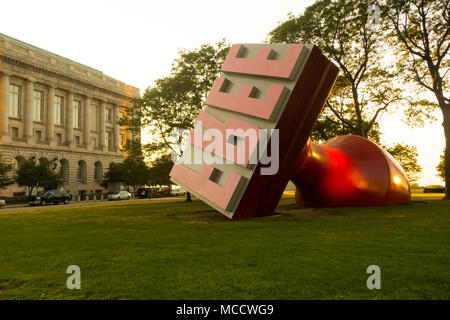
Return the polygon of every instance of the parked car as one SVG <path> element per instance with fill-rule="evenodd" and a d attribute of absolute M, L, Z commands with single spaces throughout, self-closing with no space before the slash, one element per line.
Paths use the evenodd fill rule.
<path fill-rule="evenodd" d="M 127 200 L 131 199 L 131 193 L 130 193 L 127 191 L 121 191 L 117 193 L 115 193 L 108 195 L 108 199 L 109 201 L 116 200 Z"/>
<path fill-rule="evenodd" d="M 50 203 L 58 204 L 61 202 L 65 204 L 69 204 L 70 201 L 72 197 L 73 196 L 69 193 L 63 193 L 59 190 L 55 189 L 56 190 L 50 190 L 39 196 L 40 195 L 33 195 L 29 197 L 29 205 L 35 205 L 39 204 L 42 206 L 44 206 Z"/>
<path fill-rule="evenodd" d="M 6 201 L 1 199 L 0 200 L 0 208 L 4 206 L 6 206 Z"/>
<path fill-rule="evenodd" d="M 433 186 L 428 186 L 423 189 L 423 193 L 445 193 L 445 187 L 443 186 L 435 185 L 431 185 Z"/>
<path fill-rule="evenodd" d="M 149 188 L 138 188 L 137 192 L 137 196 L 141 199 L 151 198 L 152 196 L 152 190 Z"/>
<path fill-rule="evenodd" d="M 172 190 L 170 194 L 172 196 L 182 196 L 186 195 L 186 191 L 184 190 Z"/>

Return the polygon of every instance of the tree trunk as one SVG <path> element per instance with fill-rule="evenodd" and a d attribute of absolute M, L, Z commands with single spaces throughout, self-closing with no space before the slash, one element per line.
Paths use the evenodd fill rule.
<path fill-rule="evenodd" d="M 192 202 L 191 195 L 191 193 L 187 191 L 186 194 L 186 202 Z"/>
<path fill-rule="evenodd" d="M 362 118 L 360 105 L 358 96 L 358 92 L 354 82 L 353 80 L 352 85 L 352 90 L 353 100 L 356 116 L 357 114 L 357 122 L 358 124 L 356 129 L 358 130 L 357 134 L 362 137 L 367 138 L 367 134 L 365 133 L 364 126 L 363 118 Z"/>
<path fill-rule="evenodd" d="M 448 104 L 447 104 L 442 107 L 441 107 L 443 114 L 443 124 L 446 144 L 445 142 L 445 153 L 444 164 L 445 180 L 446 192 L 444 200 L 445 199 L 450 200 L 450 105 Z"/>

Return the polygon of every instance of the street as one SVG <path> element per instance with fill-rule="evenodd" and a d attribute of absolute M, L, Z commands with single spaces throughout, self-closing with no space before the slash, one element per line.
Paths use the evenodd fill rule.
<path fill-rule="evenodd" d="M 66 208 L 80 207 L 97 205 L 114 204 L 127 204 L 145 201 L 159 201 L 167 199 L 178 199 L 176 198 L 182 199 L 182 197 L 161 197 L 163 198 L 141 199 L 122 200 L 116 201 L 101 200 L 81 201 L 71 201 L 68 205 L 60 204 L 58 205 L 50 204 L 46 206 L 42 206 L 38 205 L 34 206 L 30 206 L 27 204 L 9 205 L 11 206 L 2 207 L 0 210 L 0 214 L 13 211 L 36 210 L 47 209 L 51 209 L 51 208 L 60 210 L 64 210 Z"/>

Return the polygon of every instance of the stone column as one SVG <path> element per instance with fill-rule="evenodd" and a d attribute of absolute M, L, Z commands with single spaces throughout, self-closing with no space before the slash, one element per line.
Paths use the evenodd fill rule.
<path fill-rule="evenodd" d="M 24 137 L 28 139 L 32 137 L 33 133 L 33 97 L 34 85 L 33 81 L 29 80 L 28 79 L 26 83 L 25 98 L 25 102 L 23 115 L 24 127 Z"/>
<path fill-rule="evenodd" d="M 73 92 L 69 91 L 67 95 L 67 99 L 66 118 L 66 142 L 69 144 L 73 142 L 73 114 L 74 96 Z"/>
<path fill-rule="evenodd" d="M 8 123 L 9 105 L 9 75 L 4 73 L 1 76 L 0 100 L 0 135 L 2 138 L 9 135 Z"/>
<path fill-rule="evenodd" d="M 90 112 L 90 97 L 86 96 L 85 96 L 84 100 L 83 109 L 83 129 L 84 145 L 90 146 L 90 129 L 91 131 L 90 125 L 90 121 L 89 116 Z"/>
<path fill-rule="evenodd" d="M 119 107 L 118 105 L 114 105 L 113 108 L 113 131 L 114 129 L 113 138 L 113 145 L 114 149 L 116 152 L 119 151 L 120 147 L 120 127 L 118 123 L 117 123 L 119 119 Z"/>
<path fill-rule="evenodd" d="M 105 142 L 105 104 L 107 104 L 103 101 L 102 100 L 100 104 L 99 125 L 99 145 L 104 151 L 104 147 L 107 146 Z"/>
<path fill-rule="evenodd" d="M 54 141 L 54 136 L 55 116 L 55 108 L 54 101 L 55 91 L 54 87 L 50 85 L 48 90 L 47 105 L 47 122 L 46 126 L 47 138 L 48 141 Z"/>

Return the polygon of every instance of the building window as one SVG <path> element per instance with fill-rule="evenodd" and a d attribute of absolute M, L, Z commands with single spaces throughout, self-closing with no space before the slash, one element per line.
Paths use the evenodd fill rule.
<path fill-rule="evenodd" d="M 69 167 L 68 162 L 66 159 L 62 159 L 61 161 L 60 159 L 59 175 L 64 179 L 62 180 L 66 183 L 68 182 L 69 172 Z"/>
<path fill-rule="evenodd" d="M 25 161 L 25 158 L 21 156 L 17 156 L 13 161 L 13 166 L 12 164 L 13 169 L 12 167 L 14 173 L 18 172 L 17 171 L 20 167 Z"/>
<path fill-rule="evenodd" d="M 78 164 L 77 171 L 77 180 L 80 181 L 82 180 L 82 166 L 79 162 Z"/>
<path fill-rule="evenodd" d="M 111 122 L 111 110 L 110 108 L 106 108 L 105 111 L 105 120 L 109 122 Z"/>
<path fill-rule="evenodd" d="M 94 174 L 94 180 L 98 182 L 100 182 L 102 178 L 102 166 L 101 162 L 97 162 L 95 163 Z"/>
<path fill-rule="evenodd" d="M 124 144 L 124 138 L 123 134 L 120 134 L 120 139 L 119 143 L 120 141 L 120 146 L 123 146 Z"/>
<path fill-rule="evenodd" d="M 19 118 L 20 95 L 21 91 L 21 87 L 20 87 L 16 85 L 10 85 L 9 90 L 10 88 L 9 95 L 9 116 Z"/>
<path fill-rule="evenodd" d="M 57 133 L 56 135 L 57 141 L 58 143 L 62 143 L 62 134 L 61 133 Z"/>
<path fill-rule="evenodd" d="M 73 126 L 76 128 L 80 128 L 81 126 L 81 102 L 76 100 L 74 100 L 74 105 L 73 122 Z"/>
<path fill-rule="evenodd" d="M 14 138 L 18 138 L 19 136 L 19 131 L 18 127 L 14 127 L 10 128 L 12 129 L 12 137 Z"/>
<path fill-rule="evenodd" d="M 85 184 L 86 182 L 86 163 L 82 160 L 81 159 L 78 163 L 77 174 L 77 180 L 82 183 Z"/>
<path fill-rule="evenodd" d="M 32 113 L 33 121 L 37 121 L 41 122 L 42 120 L 43 100 L 43 92 L 35 90 L 34 89 L 33 96 L 33 109 Z"/>
<path fill-rule="evenodd" d="M 63 116 L 64 118 L 63 109 L 64 108 L 63 101 L 63 97 L 59 96 L 55 96 L 55 101 L 54 99 L 55 105 L 54 104 L 55 110 L 55 124 L 58 125 L 62 125 L 63 123 Z"/>
<path fill-rule="evenodd" d="M 75 136 L 75 141 L 76 145 L 78 145 L 79 147 L 80 143 L 80 136 Z"/>
<path fill-rule="evenodd" d="M 97 139 L 95 138 L 91 138 L 91 143 L 92 147 L 95 147 L 93 148 L 97 147 Z"/>
<path fill-rule="evenodd" d="M 106 133 L 106 139 L 105 144 L 109 150 L 111 150 L 113 146 L 113 139 L 112 141 L 113 135 L 112 137 L 112 132 L 108 131 Z"/>
<path fill-rule="evenodd" d="M 38 141 L 41 141 L 42 139 L 42 132 L 40 130 L 36 130 L 35 132 L 35 136 Z"/>
<path fill-rule="evenodd" d="M 93 123 L 92 129 L 93 131 L 97 131 L 98 129 L 98 106 L 94 105 L 92 105 L 92 125 Z"/>

